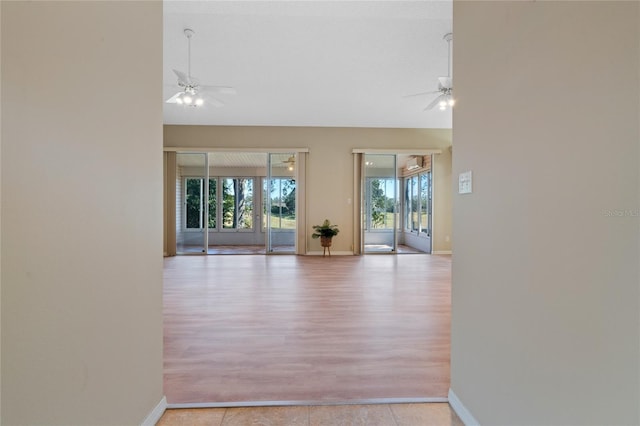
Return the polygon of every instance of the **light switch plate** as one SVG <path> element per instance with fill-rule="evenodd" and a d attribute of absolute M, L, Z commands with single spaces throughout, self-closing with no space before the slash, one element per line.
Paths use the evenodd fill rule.
<path fill-rule="evenodd" d="M 459 191 L 458 189 L 459 194 L 463 194 L 472 193 L 472 172 L 470 171 L 465 171 L 467 172 L 460 173 L 459 176 Z"/>

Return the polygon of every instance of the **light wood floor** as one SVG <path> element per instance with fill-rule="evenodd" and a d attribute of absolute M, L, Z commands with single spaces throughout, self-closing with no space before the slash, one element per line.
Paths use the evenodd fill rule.
<path fill-rule="evenodd" d="M 169 404 L 192 403 L 229 403 L 247 401 L 298 401 L 325 403 L 366 401 L 386 399 L 446 398 L 449 386 L 450 336 L 450 256 L 416 255 L 407 256 L 387 255 L 353 256 L 180 256 L 165 259 L 164 307 L 164 390 Z"/>

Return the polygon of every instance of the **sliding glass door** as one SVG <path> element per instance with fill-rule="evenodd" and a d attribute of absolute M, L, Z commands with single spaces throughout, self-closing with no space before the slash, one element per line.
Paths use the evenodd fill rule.
<path fill-rule="evenodd" d="M 268 159 L 267 176 L 264 180 L 263 189 L 263 199 L 264 225 L 266 236 L 267 253 L 295 253 L 297 214 L 296 189 L 296 153 L 270 153 Z"/>
<path fill-rule="evenodd" d="M 403 239 L 405 244 L 414 249 L 422 252 L 431 253 L 432 243 L 432 179 L 431 160 L 429 156 L 424 167 L 404 178 L 404 222 Z"/>
<path fill-rule="evenodd" d="M 176 235 L 177 253 L 183 254 L 206 253 L 208 244 L 208 231 L 210 217 L 209 202 L 209 191 L 211 190 L 208 179 L 208 166 L 207 153 L 177 153 L 176 158 Z"/>
<path fill-rule="evenodd" d="M 299 172 L 304 170 L 306 158 L 294 151 L 277 153 L 216 151 L 207 153 L 195 152 L 177 152 L 175 165 L 176 213 L 176 254 L 212 254 L 297 253 L 297 249 L 304 251 L 304 236 L 299 233 L 300 221 L 298 215 L 299 203 L 304 206 L 304 193 L 301 197 L 298 192 L 299 186 L 304 183 L 304 171 L 300 182 L 297 178 Z"/>
<path fill-rule="evenodd" d="M 395 252 L 397 248 L 397 223 L 398 185 L 396 155 L 390 154 L 363 154 L 363 204 L 362 231 L 365 253 L 385 253 Z"/>

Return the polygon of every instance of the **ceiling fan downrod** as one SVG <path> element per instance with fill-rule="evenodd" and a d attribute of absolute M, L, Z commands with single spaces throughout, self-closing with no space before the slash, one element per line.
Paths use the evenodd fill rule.
<path fill-rule="evenodd" d="M 448 33 L 443 36 L 443 38 L 448 44 L 448 70 L 447 77 L 451 77 L 451 60 L 452 62 L 451 53 L 451 42 L 453 37 L 452 33 Z"/>
<path fill-rule="evenodd" d="M 186 28 L 185 30 L 184 28 L 184 33 L 188 40 L 188 76 L 190 82 L 191 80 L 191 38 L 195 33 L 192 29 Z"/>
<path fill-rule="evenodd" d="M 447 71 L 448 86 L 441 89 L 442 93 L 440 97 L 440 101 L 438 102 L 440 110 L 446 110 L 448 106 L 450 108 L 455 105 L 455 100 L 452 94 L 452 87 L 450 86 L 451 78 L 451 69 L 452 63 L 451 50 L 451 42 L 453 37 L 452 33 L 448 33 L 443 36 L 443 39 L 447 42 L 448 46 L 448 73 Z"/>
<path fill-rule="evenodd" d="M 193 83 L 191 75 L 191 37 L 196 33 L 192 29 L 187 28 L 183 31 L 188 40 L 188 56 L 187 81 L 184 82 L 184 93 L 176 98 L 176 103 L 193 107 L 202 106 L 204 101 L 197 93 L 196 85 Z"/>

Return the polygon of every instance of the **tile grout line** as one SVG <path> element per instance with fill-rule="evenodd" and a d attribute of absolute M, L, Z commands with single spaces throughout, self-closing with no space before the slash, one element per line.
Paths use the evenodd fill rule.
<path fill-rule="evenodd" d="M 226 415 L 228 411 L 228 408 L 224 408 L 224 412 L 221 420 L 219 426 L 223 426 L 225 418 L 226 418 Z"/>
<path fill-rule="evenodd" d="M 396 416 L 391 404 L 387 404 L 387 406 L 395 423 L 396 426 L 399 426 L 399 424 Z"/>

